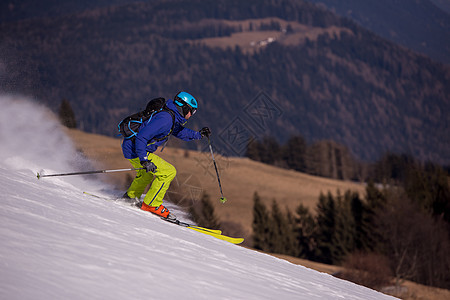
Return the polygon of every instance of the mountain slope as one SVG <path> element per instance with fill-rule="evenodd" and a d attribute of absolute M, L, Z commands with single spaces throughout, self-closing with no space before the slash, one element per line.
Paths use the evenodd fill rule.
<path fill-rule="evenodd" d="M 433 3 L 440 8 L 450 14 L 450 1 L 446 0 L 432 0 Z"/>
<path fill-rule="evenodd" d="M 210 1 L 161 0 L 100 8 L 66 16 L 2 24 L 0 89 L 9 92 L 18 92 L 32 95 L 56 111 L 62 99 L 70 101 L 82 130 L 111 136 L 116 134 L 117 123 L 128 114 L 144 106 L 149 98 L 159 96 L 170 98 L 179 90 L 188 90 L 200 100 L 199 112 L 187 126 L 198 129 L 208 124 L 220 139 L 219 152 L 234 155 L 242 155 L 249 140 L 271 134 L 283 143 L 292 135 L 303 135 L 308 142 L 326 139 L 345 144 L 358 159 L 375 160 L 388 151 L 408 153 L 420 159 L 445 164 L 450 163 L 448 131 L 450 104 L 450 68 L 389 42 L 349 21 L 303 1 Z M 215 47 L 225 41 L 225 47 Z"/>
<path fill-rule="evenodd" d="M 55 121 L 51 120 L 43 108 L 17 98 L 1 98 L 0 138 L 9 146 L 0 149 L 0 238 L 2 242 L 0 248 L 1 277 L 0 294 L 1 299 L 106 299 L 178 298 L 189 299 L 272 299 L 276 297 L 302 299 L 389 299 L 393 298 L 363 287 L 262 254 L 215 239 L 165 222 L 145 212 L 113 202 L 82 196 L 82 192 L 87 189 L 108 195 L 109 187 L 102 183 L 77 177 L 37 179 L 36 172 L 43 168 L 48 172 L 72 169 L 74 149 Z M 30 121 L 41 121 L 41 126 L 24 131 Z M 9 120 L 18 110 L 24 119 L 14 123 Z M 9 135 L 6 127 L 18 130 L 16 135 Z M 31 148 L 29 142 L 36 146 Z"/>
<path fill-rule="evenodd" d="M 385 0 L 363 1 L 354 0 L 348 1 L 324 0 L 309 0 L 309 2 L 324 4 L 329 9 L 334 11 L 338 14 L 349 18 L 360 24 L 364 27 L 386 38 L 420 53 L 426 54 L 435 60 L 450 64 L 450 15 L 436 7 L 430 0 L 411 1 L 405 0 L 395 1 Z"/>
<path fill-rule="evenodd" d="M 92 1 L 78 0 L 67 0 L 61 1 L 47 0 L 39 1 L 39 4 L 32 0 L 10 0 L 0 2 L 0 22 L 14 22 L 22 20 L 52 17 L 67 15 L 95 8 L 128 3 L 136 1 L 130 0 L 96 0 Z"/>
<path fill-rule="evenodd" d="M 38 181 L 31 170 L 12 170 L 2 166 L 0 170 L 2 201 L 0 210 L 1 220 L 0 236 L 3 241 L 0 250 L 2 264 L 0 294 L 3 299 L 46 299 L 50 297 L 62 299 L 138 299 L 145 298 L 222 299 L 226 298 L 269 299 L 276 297 L 302 299 L 320 299 L 338 297 L 349 299 L 392 299 L 382 294 L 272 257 L 226 243 L 183 228 L 166 223 L 146 213 L 114 203 L 83 197 L 81 192 L 85 185 L 75 186 L 68 184 L 63 180 Z M 9 191 L 19 189 L 19 193 Z"/>

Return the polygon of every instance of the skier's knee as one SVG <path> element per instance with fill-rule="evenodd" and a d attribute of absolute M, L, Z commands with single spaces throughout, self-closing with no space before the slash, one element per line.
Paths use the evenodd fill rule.
<path fill-rule="evenodd" d="M 175 178 L 177 171 L 176 169 L 172 164 L 169 169 L 168 176 L 169 179 L 172 180 Z"/>

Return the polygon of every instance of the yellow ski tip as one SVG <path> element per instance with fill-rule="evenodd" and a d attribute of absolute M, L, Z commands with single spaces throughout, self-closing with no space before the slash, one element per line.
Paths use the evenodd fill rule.
<path fill-rule="evenodd" d="M 218 239 L 222 240 L 235 244 L 239 244 L 243 242 L 244 240 L 244 238 L 235 238 L 220 234 L 215 233 L 211 231 L 208 229 L 205 230 L 205 228 L 201 229 L 197 227 L 192 227 L 188 226 L 187 228 L 213 237 Z"/>

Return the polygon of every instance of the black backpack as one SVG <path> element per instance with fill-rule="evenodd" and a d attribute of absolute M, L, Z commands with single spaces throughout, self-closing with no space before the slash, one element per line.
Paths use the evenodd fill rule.
<path fill-rule="evenodd" d="M 160 97 L 150 100 L 147 105 L 145 110 L 139 112 L 131 115 L 123 119 L 118 125 L 118 130 L 120 134 L 126 139 L 134 139 L 139 131 L 141 127 L 144 122 L 150 119 L 157 113 L 164 111 L 166 111 L 170 113 L 172 117 L 172 126 L 169 134 L 163 137 L 156 139 L 151 140 L 155 142 L 163 140 L 169 136 L 172 132 L 175 124 L 175 115 L 173 111 L 167 108 L 165 99 Z"/>

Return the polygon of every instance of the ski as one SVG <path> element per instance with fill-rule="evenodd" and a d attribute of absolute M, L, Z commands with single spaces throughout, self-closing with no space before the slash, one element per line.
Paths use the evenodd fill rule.
<path fill-rule="evenodd" d="M 162 220 L 184 227 L 213 237 L 222 240 L 235 244 L 239 244 L 243 242 L 245 238 L 235 238 L 221 234 L 221 230 L 215 230 L 194 225 L 184 222 L 177 220 L 178 219 L 173 220 L 169 219 L 161 218 Z"/>
<path fill-rule="evenodd" d="M 162 221 L 163 220 L 173 224 L 193 230 L 213 237 L 222 240 L 235 244 L 239 244 L 243 242 L 245 238 L 236 238 L 224 235 L 223 235 L 221 230 L 212 229 L 199 226 L 187 223 L 176 219 L 174 220 L 164 218 L 160 217 Z M 120 201 L 120 199 L 115 199 L 107 197 L 97 195 L 87 192 L 83 192 L 83 194 L 96 198 L 105 200 L 110 201 Z"/>

